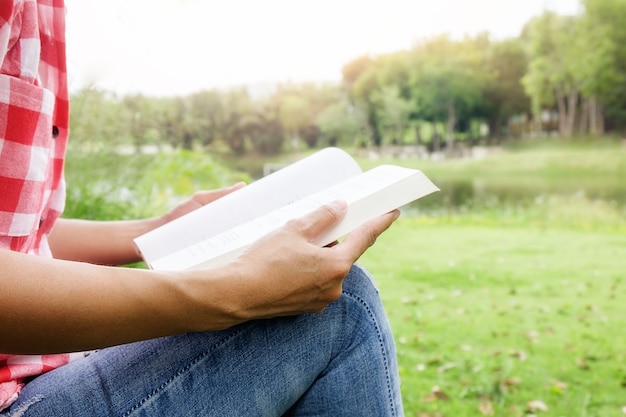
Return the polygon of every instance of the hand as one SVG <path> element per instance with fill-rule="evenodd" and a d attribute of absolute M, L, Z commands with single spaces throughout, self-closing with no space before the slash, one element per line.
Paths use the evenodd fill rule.
<path fill-rule="evenodd" d="M 342 290 L 342 282 L 352 265 L 375 241 L 378 236 L 389 227 L 399 214 L 397 210 L 370 221 L 349 234 L 342 242 L 323 248 L 311 243 L 320 234 L 343 218 L 346 212 L 345 203 L 339 202 L 319 208 L 305 217 L 288 222 L 284 227 L 253 244 L 248 251 L 227 267 L 231 281 L 229 288 L 223 295 L 229 297 L 232 313 L 239 322 L 255 319 L 299 314 L 306 312 L 321 312 L 331 302 L 340 297 Z"/>
<path fill-rule="evenodd" d="M 234 185 L 215 190 L 197 192 L 189 199 L 180 204 L 159 218 L 159 225 L 167 223 L 190 212 L 214 201 L 224 196 L 242 188 L 246 185 L 244 182 L 240 182 Z"/>
<path fill-rule="evenodd" d="M 181 216 L 220 198 L 245 186 L 243 182 L 217 190 L 196 192 L 191 198 L 177 206 L 164 215 L 147 219 L 119 221 L 92 221 L 69 219 L 58 219 L 48 239 L 55 258 L 107 265 L 121 265 L 136 262 L 141 258 L 134 243 L 133 239 Z"/>

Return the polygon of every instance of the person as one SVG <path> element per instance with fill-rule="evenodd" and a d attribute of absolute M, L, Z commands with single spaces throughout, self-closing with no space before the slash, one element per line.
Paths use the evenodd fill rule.
<path fill-rule="evenodd" d="M 220 268 L 180 272 L 166 272 L 118 267 L 140 259 L 131 239 L 243 186 L 237 185 L 218 190 L 200 192 L 162 216 L 143 220 L 101 222 L 61 218 L 65 194 L 63 171 L 69 113 L 64 34 L 65 6 L 63 0 L 3 0 L 0 4 L 0 340 L 0 386 L 0 416 L 255 416 L 308 415 L 403 416 L 394 342 L 377 289 L 370 275 L 354 262 L 399 215 L 397 210 L 363 225 L 340 242 L 320 249 L 309 241 L 345 216 L 346 203 L 339 201 L 324 206 L 256 242 L 243 256 Z"/>

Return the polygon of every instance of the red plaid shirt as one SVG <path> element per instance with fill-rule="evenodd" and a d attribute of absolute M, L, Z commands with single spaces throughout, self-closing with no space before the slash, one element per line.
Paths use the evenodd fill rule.
<path fill-rule="evenodd" d="M 10 250 L 42 256 L 51 256 L 46 237 L 64 207 L 65 193 L 63 174 L 63 164 L 68 132 L 69 113 L 65 48 L 65 8 L 63 0 L 1 0 L 0 5 L 0 250 Z M 17 397 L 26 377 L 37 375 L 69 362 L 72 357 L 68 354 L 39 356 L 7 355 L 0 354 L 0 410 L 9 406 Z"/>

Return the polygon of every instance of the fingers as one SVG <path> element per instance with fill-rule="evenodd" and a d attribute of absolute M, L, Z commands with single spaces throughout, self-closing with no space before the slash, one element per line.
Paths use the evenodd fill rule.
<path fill-rule="evenodd" d="M 246 184 L 244 182 L 240 182 L 232 186 L 221 188 L 221 189 L 206 191 L 198 191 L 189 199 L 180 204 L 168 212 L 156 219 L 159 221 L 154 226 L 156 227 L 169 222 L 197 209 L 239 189 L 243 188 Z"/>
<path fill-rule="evenodd" d="M 338 200 L 322 206 L 305 216 L 290 222 L 293 227 L 304 235 L 307 240 L 311 241 L 318 237 L 323 232 L 341 220 L 345 216 L 347 209 L 346 201 Z"/>
<path fill-rule="evenodd" d="M 233 302 L 235 315 L 245 320 L 297 314 L 304 312 L 322 312 L 328 304 L 341 296 L 343 280 L 354 262 L 375 242 L 376 238 L 392 224 L 399 214 L 397 210 L 374 219 L 364 224 L 352 232 L 340 243 L 334 243 L 324 248 L 319 247 L 313 243 L 319 235 L 343 219 L 347 211 L 346 202 L 339 201 L 320 207 L 307 215 L 291 221 L 282 229 L 257 241 L 236 261 L 230 265 L 237 271 L 233 275 L 248 278 L 241 280 L 228 280 L 244 286 L 244 294 L 238 292 L 237 300 Z"/>
<path fill-rule="evenodd" d="M 207 191 L 199 191 L 194 194 L 193 199 L 194 200 L 201 205 L 205 205 L 210 203 L 224 196 L 244 187 L 246 185 L 244 182 L 240 182 L 229 187 L 225 187 L 220 189 Z"/>
<path fill-rule="evenodd" d="M 350 233 L 336 249 L 345 252 L 346 255 L 355 261 L 370 247 L 374 244 L 379 235 L 389 228 L 394 221 L 400 216 L 400 210 L 395 210 L 382 216 L 377 217 L 362 225 Z"/>

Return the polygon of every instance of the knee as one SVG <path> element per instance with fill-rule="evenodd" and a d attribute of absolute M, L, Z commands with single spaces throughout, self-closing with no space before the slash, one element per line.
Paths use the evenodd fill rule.
<path fill-rule="evenodd" d="M 346 307 L 355 312 L 360 311 L 376 321 L 387 322 L 386 315 L 378 288 L 376 286 L 372 275 L 362 266 L 355 263 L 344 280 L 342 295 L 338 301 L 340 303 L 344 303 Z"/>
<path fill-rule="evenodd" d="M 368 302 L 372 301 L 379 302 L 379 291 L 375 284 L 374 279 L 370 273 L 362 266 L 358 264 L 354 264 L 345 278 L 343 285 L 343 293 L 346 294 L 356 296 Z"/>

